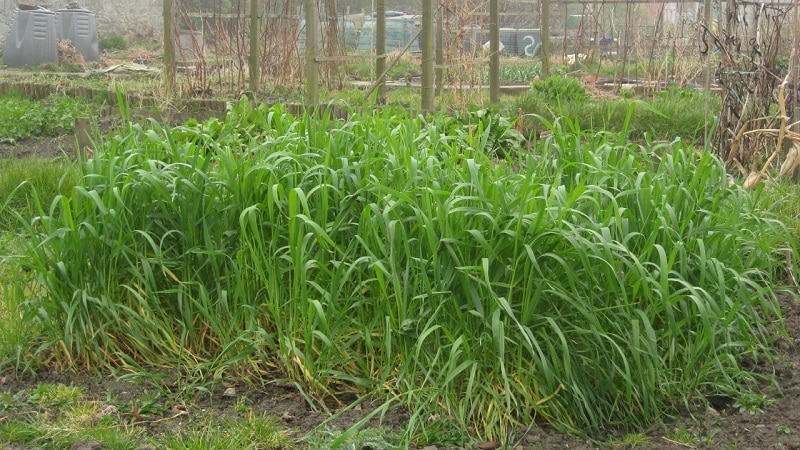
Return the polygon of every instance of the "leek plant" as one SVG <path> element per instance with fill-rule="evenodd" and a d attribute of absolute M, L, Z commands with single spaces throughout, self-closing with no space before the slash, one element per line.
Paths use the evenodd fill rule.
<path fill-rule="evenodd" d="M 327 116 L 292 117 L 281 106 L 252 108 L 246 101 L 232 106 L 226 118 L 167 129 L 156 122 L 130 125 L 125 134 L 100 140 L 93 158 L 82 162 L 77 187 L 40 208 L 35 218 L 23 221 L 28 247 L 18 262 L 39 275 L 45 293 L 27 303 L 28 320 L 45 331 L 38 353 L 65 364 L 203 367 L 205 373 L 287 378 L 321 410 L 350 394 L 377 396 L 411 411 L 408 435 L 431 441 L 432 416 L 480 438 L 511 442 L 517 429 L 546 421 L 561 430 L 596 437 L 606 430 L 640 429 L 671 410 L 716 395 L 734 399 L 754 388 L 757 376 L 742 369 L 742 358 L 770 360 L 770 328 L 781 320 L 773 286 L 786 236 L 782 225 L 761 209 L 756 197 L 728 183 L 721 161 L 680 142 L 633 145 L 623 133 L 583 133 L 576 124 L 546 123 L 551 136 L 514 152 L 515 160 L 499 161 L 481 146 L 487 139 L 474 131 L 456 134 L 446 117 L 406 118 L 375 113 L 340 121 Z"/>

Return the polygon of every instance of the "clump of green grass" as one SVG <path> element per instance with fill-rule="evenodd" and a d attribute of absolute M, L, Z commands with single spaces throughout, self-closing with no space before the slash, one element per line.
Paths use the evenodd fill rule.
<path fill-rule="evenodd" d="M 221 450 L 233 448 L 247 449 L 266 448 L 292 448 L 292 443 L 286 431 L 277 425 L 275 419 L 255 415 L 251 415 L 246 420 L 218 419 L 209 421 L 176 434 L 163 436 L 163 444 L 168 448 L 176 450 L 217 449 Z"/>
<path fill-rule="evenodd" d="M 39 447 L 68 448 L 77 441 L 101 443 L 104 448 L 119 449 L 139 448 L 146 439 L 173 449 L 205 448 L 209 449 L 248 448 L 290 448 L 294 446 L 287 430 L 279 426 L 276 419 L 254 414 L 250 410 L 246 417 L 220 419 L 202 415 L 198 412 L 193 425 L 175 433 L 171 428 L 150 430 L 150 438 L 145 437 L 146 427 L 131 425 L 131 416 L 138 420 L 148 413 L 147 420 L 156 421 L 164 420 L 166 411 L 160 411 L 155 418 L 150 418 L 145 405 L 133 415 L 130 411 L 123 412 L 112 406 L 118 399 L 106 398 L 107 403 L 85 398 L 83 390 L 77 387 L 44 383 L 30 389 L 17 392 L 0 392 L 0 412 L 9 412 L 12 417 L 5 416 L 0 432 L 0 446 L 7 444 Z M 31 408 L 45 412 L 41 414 L 19 414 Z"/>
<path fill-rule="evenodd" d="M 320 429 L 314 431 L 304 438 L 306 447 L 320 450 L 341 449 L 352 449 L 354 450 L 368 448 L 378 450 L 390 450 L 402 448 L 401 444 L 401 440 L 397 432 L 383 428 L 366 428 L 346 437 L 345 433 L 336 430 Z"/>
<path fill-rule="evenodd" d="M 65 158 L 57 159 L 23 158 L 25 159 L 0 159 L 0 232 L 14 232 L 19 228 L 19 222 L 15 217 L 30 218 L 34 216 L 34 211 L 47 207 L 52 199 L 59 195 L 66 194 L 74 187 L 77 180 L 77 166 Z M 45 204 L 36 204 L 43 201 Z"/>
<path fill-rule="evenodd" d="M 123 51 L 129 49 L 129 43 L 124 37 L 119 35 L 113 34 L 114 35 L 105 36 L 99 40 L 99 48 L 106 52 L 119 51 Z"/>
<path fill-rule="evenodd" d="M 43 328 L 42 350 L 56 360 L 102 364 L 201 364 L 214 374 L 281 369 L 308 401 L 325 410 L 331 397 L 346 393 L 383 397 L 412 411 L 406 436 L 424 436 L 432 416 L 460 431 L 505 443 L 517 426 L 541 419 L 564 431 L 595 436 L 608 429 L 639 430 L 673 408 L 719 394 L 738 399 L 756 383 L 758 376 L 740 368 L 743 357 L 770 360 L 770 326 L 780 320 L 772 279 L 781 269 L 785 231 L 750 194 L 728 184 L 722 162 L 677 140 L 665 145 L 633 144 L 625 132 L 585 132 L 567 121 L 545 122 L 551 134 L 511 161 L 499 161 L 486 152 L 492 126 L 453 133 L 450 119 L 373 115 L 338 121 L 327 116 L 295 118 L 280 107 L 252 109 L 246 101 L 232 107 L 226 118 L 169 129 L 155 123 L 131 126 L 123 135 L 100 142 L 93 159 L 83 162 L 77 187 L 36 211 L 37 220 L 23 221 L 28 247 L 18 262 L 37 274 L 47 292 L 28 303 L 30 324 Z"/>
<path fill-rule="evenodd" d="M 538 135 L 548 132 L 546 124 L 532 116 L 540 116 L 551 122 L 562 116 L 573 122 L 579 122 L 585 130 L 595 132 L 605 131 L 622 132 L 630 138 L 641 142 L 648 139 L 652 141 L 669 141 L 678 138 L 690 143 L 696 142 L 702 144 L 708 130 L 715 125 L 713 117 L 707 112 L 719 110 L 720 99 L 716 96 L 692 89 L 671 88 L 658 94 L 646 101 L 629 99 L 595 100 L 590 97 L 577 79 L 566 77 L 550 77 L 531 84 L 531 89 L 516 100 L 515 107 L 530 115 L 525 125 L 531 134 Z M 631 105 L 636 105 L 634 114 L 627 120 L 627 116 Z"/>

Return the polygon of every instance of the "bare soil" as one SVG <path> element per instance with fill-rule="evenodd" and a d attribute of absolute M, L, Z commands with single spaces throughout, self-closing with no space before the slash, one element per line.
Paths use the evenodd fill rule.
<path fill-rule="evenodd" d="M 710 407 L 683 413 L 677 417 L 667 418 L 638 438 L 625 440 L 625 436 L 617 436 L 602 444 L 559 433 L 545 426 L 537 425 L 521 433 L 515 449 L 541 449 L 562 448 L 579 449 L 644 447 L 655 449 L 711 448 L 777 450 L 800 449 L 800 304 L 795 297 L 783 296 L 781 302 L 787 335 L 775 337 L 776 356 L 773 367 L 755 366 L 754 371 L 774 371 L 778 386 L 764 386 L 764 393 L 775 402 L 756 414 L 737 409 L 730 400 L 710 399 Z M 81 387 L 88 398 L 113 406 L 123 419 L 143 427 L 150 433 L 183 428 L 213 417 L 244 417 L 237 405 L 243 401 L 256 413 L 274 417 L 300 437 L 322 423 L 328 415 L 309 406 L 300 393 L 289 385 L 262 380 L 258 385 L 234 381 L 217 383 L 212 392 L 186 397 L 186 381 L 178 378 L 159 391 L 153 385 L 108 374 L 64 373 L 42 370 L 34 376 L 0 372 L 0 392 L 26 392 L 42 383 L 73 385 Z M 0 143 L 0 158 L 49 157 L 72 156 L 74 152 L 73 135 L 65 135 L 60 137 L 25 140 L 12 145 Z M 20 407 L 0 413 L 0 428 L 6 420 L 44 414 L 58 415 L 58 411 L 48 411 L 20 402 Z M 369 414 L 377 405 L 366 401 L 361 408 L 344 412 L 331 426 L 347 427 Z M 374 419 L 368 424 L 402 430 L 409 416 L 407 411 L 391 410 L 380 420 Z M 142 398 L 160 406 L 147 414 L 134 410 L 133 405 L 142 404 Z M 453 449 L 457 447 L 442 445 L 425 449 Z M 496 448 L 485 445 L 471 448 Z"/>

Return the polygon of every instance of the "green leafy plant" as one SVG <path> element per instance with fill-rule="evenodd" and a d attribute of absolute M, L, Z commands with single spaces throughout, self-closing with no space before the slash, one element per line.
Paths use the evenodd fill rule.
<path fill-rule="evenodd" d="M 437 126 L 443 125 L 443 132 L 448 135 L 462 136 L 464 144 L 487 155 L 504 158 L 509 158 L 517 156 L 525 141 L 524 136 L 514 128 L 514 124 L 510 119 L 490 109 L 474 108 L 463 114 L 455 113 L 451 118 L 442 118 Z"/>
<path fill-rule="evenodd" d="M 85 101 L 63 96 L 56 96 L 44 101 L 34 101 L 18 96 L 0 96 L 0 140 L 12 143 L 22 139 L 39 136 L 51 136 L 74 130 L 74 117 L 86 114 L 91 110 L 91 106 Z"/>
<path fill-rule="evenodd" d="M 746 392 L 741 394 L 734 403 L 733 407 L 738 409 L 741 412 L 746 412 L 753 415 L 762 413 L 767 407 L 777 402 L 777 400 L 770 398 L 766 395 L 752 392 Z"/>
<path fill-rule="evenodd" d="M 0 392 L 0 412 L 2 412 L 14 408 L 21 399 L 24 393 L 22 390 L 13 395 L 11 391 L 5 390 L 7 391 Z"/>
<path fill-rule="evenodd" d="M 539 81 L 531 83 L 531 92 L 539 95 L 543 97 L 548 101 L 556 102 L 563 101 L 584 101 L 590 98 L 586 91 L 584 86 L 575 78 L 569 77 L 551 76 Z"/>

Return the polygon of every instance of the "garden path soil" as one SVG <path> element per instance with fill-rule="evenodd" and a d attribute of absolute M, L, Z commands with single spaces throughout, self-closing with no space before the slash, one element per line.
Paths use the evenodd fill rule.
<path fill-rule="evenodd" d="M 765 386 L 764 393 L 775 402 L 759 413 L 741 412 L 729 402 L 711 403 L 716 407 L 686 413 L 655 426 L 635 442 L 638 446 L 654 449 L 675 449 L 700 448 L 781 450 L 800 449 L 800 303 L 794 298 L 783 296 L 781 302 L 787 335 L 775 338 L 776 355 L 774 371 L 780 388 Z M 156 389 L 146 383 L 124 380 L 119 377 L 77 373 L 59 373 L 43 370 L 34 376 L 0 372 L 0 392 L 16 393 L 44 383 L 59 383 L 83 387 L 86 397 L 114 406 L 123 419 L 141 422 L 141 426 L 152 432 L 184 428 L 194 423 L 202 423 L 210 417 L 243 417 L 236 405 L 243 400 L 255 412 L 274 417 L 299 436 L 321 424 L 328 416 L 311 408 L 296 390 L 286 385 L 268 383 L 263 386 L 218 383 L 211 395 L 202 395 L 187 404 L 184 396 L 162 395 L 157 401 L 162 408 L 151 416 L 135 417 L 130 406 L 152 397 Z M 631 448 L 618 437 L 617 444 L 598 444 L 558 433 L 544 426 L 537 426 L 524 433 L 520 433 L 520 441 L 514 443 L 516 449 L 556 449 Z M 0 144 L 0 158 L 17 157 L 52 157 L 71 156 L 74 152 L 72 134 L 53 138 L 41 138 L 19 142 L 14 145 Z M 377 406 L 368 402 L 359 409 L 345 412 L 331 426 L 345 427 L 361 419 Z M 369 424 L 401 429 L 408 419 L 407 412 L 394 410 L 387 413 L 381 422 L 374 418 Z M 32 408 L 7 411 L 0 414 L 0 426 L 10 418 L 57 412 Z M 774 370 L 758 366 L 753 371 Z M 454 448 L 439 445 L 439 450 Z M 22 447 L 9 447 L 18 450 Z"/>

